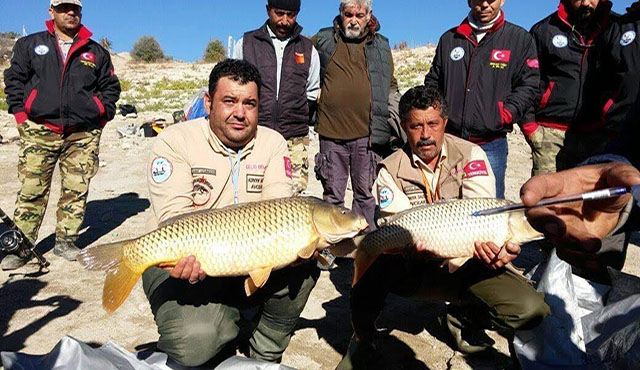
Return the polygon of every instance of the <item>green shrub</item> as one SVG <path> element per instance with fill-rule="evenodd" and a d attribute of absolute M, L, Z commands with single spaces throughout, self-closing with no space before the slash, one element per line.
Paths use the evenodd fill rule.
<path fill-rule="evenodd" d="M 121 91 L 124 92 L 129 91 L 132 87 L 132 81 L 124 78 L 119 78 L 120 83 L 121 87 Z"/>
<path fill-rule="evenodd" d="M 153 36 L 143 36 L 138 39 L 138 41 L 133 45 L 133 49 L 131 53 L 132 58 L 136 61 L 149 62 L 156 62 L 164 59 L 164 53 L 160 45 L 157 41 Z"/>
<path fill-rule="evenodd" d="M 203 57 L 203 61 L 209 63 L 218 63 L 226 58 L 226 50 L 224 46 L 220 40 L 217 39 L 209 41 L 207 45 Z"/>
<path fill-rule="evenodd" d="M 6 100 L 6 96 L 7 97 L 2 88 L 0 88 L 0 109 L 1 111 L 5 111 L 8 110 L 8 104 Z"/>

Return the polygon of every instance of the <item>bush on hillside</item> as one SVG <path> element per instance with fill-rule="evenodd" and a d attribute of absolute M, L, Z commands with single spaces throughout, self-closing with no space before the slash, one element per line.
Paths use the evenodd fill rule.
<path fill-rule="evenodd" d="M 218 63 L 226 58 L 226 49 L 221 41 L 217 39 L 209 41 L 207 45 L 203 57 L 203 61 L 209 63 Z"/>
<path fill-rule="evenodd" d="M 103 37 L 100 42 L 101 46 L 107 50 L 107 51 L 111 52 L 113 44 L 111 40 L 110 41 L 107 37 Z"/>
<path fill-rule="evenodd" d="M 408 45 L 406 41 L 401 41 L 393 46 L 393 49 L 396 50 L 404 50 L 408 49 Z"/>
<path fill-rule="evenodd" d="M 164 59 L 164 53 L 160 45 L 157 41 L 153 36 L 141 36 L 138 40 L 133 46 L 131 54 L 132 58 L 136 61 L 151 62 L 156 62 Z"/>

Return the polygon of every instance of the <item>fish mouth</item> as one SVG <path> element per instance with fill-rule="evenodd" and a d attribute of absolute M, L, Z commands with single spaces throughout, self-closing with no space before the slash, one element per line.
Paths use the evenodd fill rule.
<path fill-rule="evenodd" d="M 363 230 L 364 229 L 360 230 L 357 230 L 342 234 L 327 234 L 323 235 L 324 239 L 330 244 L 332 245 L 337 244 L 343 241 L 343 240 L 352 238 L 360 234 Z"/>

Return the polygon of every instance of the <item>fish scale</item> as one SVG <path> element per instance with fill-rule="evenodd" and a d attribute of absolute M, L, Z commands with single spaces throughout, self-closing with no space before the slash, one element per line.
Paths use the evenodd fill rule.
<path fill-rule="evenodd" d="M 200 268 L 209 276 L 235 276 L 250 275 L 254 285 L 246 283 L 247 295 L 264 284 L 271 271 L 287 266 L 300 257 L 309 258 L 316 249 L 325 248 L 346 238 L 351 238 L 367 227 L 366 219 L 352 212 L 311 197 L 297 197 L 261 201 L 231 206 L 222 209 L 203 211 L 185 215 L 168 221 L 155 231 L 136 239 L 84 249 L 78 256 L 80 263 L 89 270 L 107 270 L 107 277 L 103 294 L 103 305 L 107 311 L 113 311 L 120 305 L 144 270 L 152 266 L 171 266 L 181 259 L 193 255 L 200 264 Z"/>
<path fill-rule="evenodd" d="M 354 285 L 378 256 L 385 253 L 391 253 L 420 243 L 433 259 L 455 260 L 473 257 L 476 242 L 492 242 L 501 247 L 508 241 L 518 244 L 540 239 L 544 236 L 533 229 L 527 221 L 523 211 L 496 214 L 488 216 L 474 216 L 473 212 L 513 204 L 509 201 L 489 198 L 477 198 L 474 199 L 450 200 L 413 208 L 399 213 L 389 218 L 378 230 L 363 237 L 357 244 L 354 278 Z M 450 265 L 450 270 L 456 269 Z"/>

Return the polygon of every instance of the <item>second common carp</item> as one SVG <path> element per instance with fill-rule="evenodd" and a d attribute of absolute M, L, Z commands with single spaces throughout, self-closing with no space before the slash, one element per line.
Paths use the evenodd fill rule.
<path fill-rule="evenodd" d="M 249 276 L 245 282 L 245 292 L 249 295 L 265 284 L 272 270 L 283 268 L 300 258 L 310 258 L 316 250 L 322 249 L 358 234 L 368 226 L 365 218 L 345 209 L 332 205 L 315 198 L 296 197 L 262 201 L 230 206 L 225 208 L 192 213 L 167 221 L 156 230 L 139 238 L 85 249 L 79 253 L 78 260 L 88 270 L 107 270 L 103 294 L 103 306 L 107 312 L 112 312 L 122 304 L 143 272 L 151 266 L 173 266 L 181 259 L 194 254 L 202 269 L 209 276 Z"/>
<path fill-rule="evenodd" d="M 490 241 L 501 247 L 508 241 L 519 244 L 543 238 L 543 235 L 531 227 L 525 216 L 523 211 L 504 213 L 487 216 L 473 216 L 473 212 L 506 205 L 512 202 L 505 200 L 481 198 L 445 201 L 409 209 L 392 216 L 375 232 L 355 238 L 356 249 L 353 285 L 357 282 L 379 255 L 421 243 L 427 248 L 430 255 L 435 259 L 448 260 L 450 271 L 454 270 L 473 256 L 475 241 L 486 242 Z M 348 240 L 342 244 L 349 244 Z"/>

